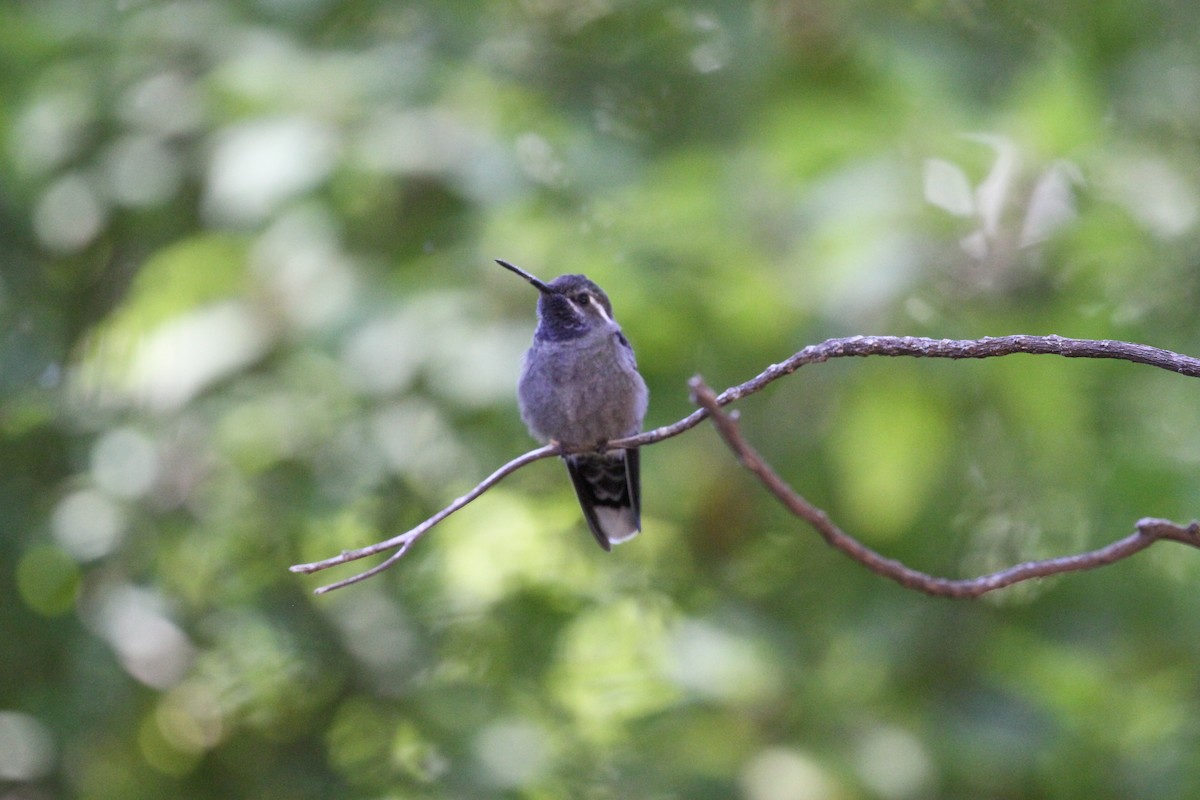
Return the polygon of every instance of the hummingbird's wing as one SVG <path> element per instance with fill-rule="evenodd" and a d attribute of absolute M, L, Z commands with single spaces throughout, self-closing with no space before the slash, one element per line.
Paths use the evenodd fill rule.
<path fill-rule="evenodd" d="M 636 448 L 600 454 L 573 454 L 564 458 L 586 520 L 593 534 L 602 548 L 609 552 L 612 544 L 623 542 L 637 535 L 640 530 L 640 511 L 639 456 Z"/>

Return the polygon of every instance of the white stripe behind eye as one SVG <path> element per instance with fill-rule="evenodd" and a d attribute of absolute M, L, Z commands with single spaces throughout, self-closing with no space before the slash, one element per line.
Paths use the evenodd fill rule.
<path fill-rule="evenodd" d="M 603 306 L 593 295 L 589 294 L 588 296 L 589 304 L 595 307 L 607 322 L 612 323 L 613 321 Z"/>

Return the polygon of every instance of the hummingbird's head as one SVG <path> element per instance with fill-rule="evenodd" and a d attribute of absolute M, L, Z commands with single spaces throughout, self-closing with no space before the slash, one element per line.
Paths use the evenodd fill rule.
<path fill-rule="evenodd" d="M 498 263 L 523 277 L 539 290 L 538 313 L 540 323 L 536 335 L 541 339 L 558 340 L 577 338 L 597 328 L 614 326 L 611 302 L 602 289 L 584 275 L 574 274 L 562 275 L 547 284 L 528 273 L 506 262 L 498 260 Z"/>

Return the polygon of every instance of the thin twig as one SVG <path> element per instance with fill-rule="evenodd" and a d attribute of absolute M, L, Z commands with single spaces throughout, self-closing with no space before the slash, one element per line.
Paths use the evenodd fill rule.
<path fill-rule="evenodd" d="M 314 594 L 322 594 L 363 581 L 387 569 L 406 554 L 416 536 L 406 540 L 386 559 L 373 567 L 344 579 L 315 589 Z M 303 571 L 292 567 L 293 571 Z"/>
<path fill-rule="evenodd" d="M 707 411 L 722 438 L 744 467 L 749 471 L 793 514 L 809 523 L 830 545 L 871 570 L 904 586 L 930 595 L 953 598 L 971 598 L 1024 581 L 1067 572 L 1094 569 L 1128 557 L 1164 538 L 1200 547 L 1200 524 L 1195 522 L 1185 528 L 1166 520 L 1146 518 L 1138 521 L 1134 533 L 1104 547 L 1084 553 L 1025 563 L 979 577 L 967 579 L 950 579 L 933 576 L 881 555 L 840 529 L 825 512 L 810 503 L 781 478 L 744 439 L 735 420 L 720 407 L 717 395 L 697 376 L 690 381 L 694 401 Z"/>
<path fill-rule="evenodd" d="M 477 498 L 509 474 L 535 461 L 559 454 L 560 450 L 556 444 L 550 444 L 528 452 L 506 463 L 482 481 L 469 492 L 417 526 L 395 537 L 359 549 L 344 551 L 339 555 L 316 562 L 294 565 L 289 568 L 291 572 L 308 574 L 374 555 L 398 547 L 396 552 L 382 563 L 351 578 L 314 590 L 319 594 L 352 584 L 378 573 L 397 561 L 415 541 L 436 525 Z"/>
<path fill-rule="evenodd" d="M 607 443 L 609 448 L 629 448 L 650 445 L 681 434 L 695 427 L 715 410 L 759 391 L 774 381 L 805 366 L 838 358 L 877 356 L 960 359 L 980 359 L 1021 353 L 1057 355 L 1070 358 L 1109 358 L 1145 364 L 1192 377 L 1200 377 L 1200 359 L 1144 345 L 1112 340 L 1083 340 L 1054 336 L 1015 335 L 968 340 L 954 340 L 888 336 L 859 336 L 831 339 L 804 348 L 784 361 L 771 365 L 753 378 L 713 396 L 711 405 L 702 407 L 674 423 L 630 437 Z M 506 476 L 534 461 L 569 452 L 553 444 L 527 452 L 502 466 L 465 495 L 414 528 L 387 540 L 319 561 L 290 567 L 292 572 L 311 573 L 395 549 L 386 561 L 350 578 L 316 589 L 321 593 L 355 583 L 377 574 L 398 561 L 415 541 L 447 517 L 476 499 Z M 1126 557 L 1162 537 L 1195 545 L 1192 528 L 1182 528 L 1164 520 L 1149 520 L 1155 524 L 1147 528 L 1138 522 L 1137 533 L 1104 549 L 1112 560 Z M 1047 562 L 1029 562 L 989 577 L 1006 581 L 983 591 L 1036 576 Z M 854 543 L 863 550 L 860 560 L 906 568 Z M 1054 566 L 1048 574 L 1089 566 Z M 948 596 L 975 596 L 967 593 Z M 809 520 L 820 531 L 822 526 Z M 911 571 L 916 577 L 924 574 Z"/>

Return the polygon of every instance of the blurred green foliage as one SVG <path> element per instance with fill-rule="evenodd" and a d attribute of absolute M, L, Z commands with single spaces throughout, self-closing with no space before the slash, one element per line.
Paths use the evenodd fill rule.
<path fill-rule="evenodd" d="M 532 331 L 534 294 L 490 261 L 503 256 L 545 277 L 584 271 L 608 290 L 653 392 L 649 425 L 687 414 L 686 378 L 699 371 L 716 387 L 739 382 L 812 341 L 858 332 L 967 337 L 1023 332 L 1128 339 L 1200 354 L 1200 6 L 1183 2 L 655 2 L 532 0 L 494 2 L 31 0 L 0 5 L 0 797 L 10 798 L 748 798 L 1186 798 L 1200 794 L 1199 556 L 1169 544 L 1102 571 L 1016 587 L 979 602 L 950 603 L 909 593 L 842 559 L 770 502 L 705 427 L 644 451 L 645 535 L 607 556 L 590 542 L 561 467 L 545 462 L 520 471 L 427 537 L 389 573 L 326 597 L 285 567 L 385 538 L 416 524 L 529 445 L 512 399 L 520 355 Z M 1107 543 L 1145 515 L 1200 515 L 1200 389 L 1185 379 L 1129 365 L 1016 357 L 972 364 L 869 360 L 810 367 L 741 404 L 746 434 L 791 482 L 872 546 L 934 573 L 964 575 Z"/>

